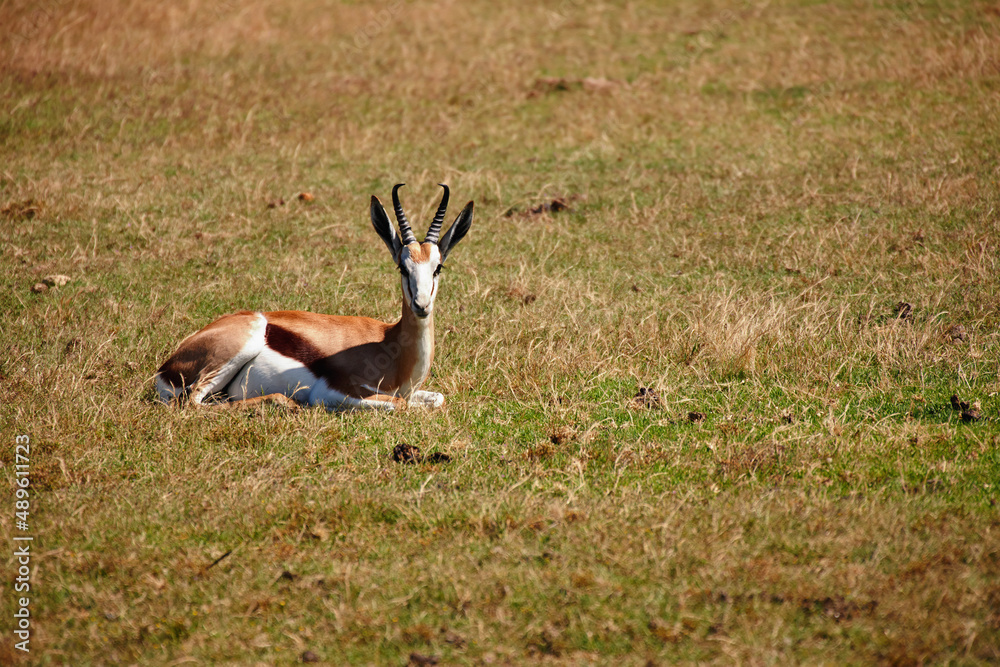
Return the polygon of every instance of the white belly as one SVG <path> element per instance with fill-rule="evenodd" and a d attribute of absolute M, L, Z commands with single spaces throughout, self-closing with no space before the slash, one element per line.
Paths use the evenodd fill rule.
<path fill-rule="evenodd" d="M 317 380 L 316 376 L 298 361 L 280 354 L 265 346 L 262 351 L 242 368 L 226 388 L 226 392 L 232 400 L 240 400 L 275 393 L 283 394 L 303 403 L 308 401 L 310 390 Z"/>

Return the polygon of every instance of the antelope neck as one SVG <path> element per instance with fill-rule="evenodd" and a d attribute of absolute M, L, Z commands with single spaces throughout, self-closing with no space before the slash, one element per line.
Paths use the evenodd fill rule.
<path fill-rule="evenodd" d="M 407 396 L 421 385 L 427 376 L 433 359 L 434 343 L 433 312 L 425 318 L 416 317 L 404 298 L 402 305 L 402 317 L 388 332 L 387 343 L 398 350 L 399 358 L 399 394 Z"/>

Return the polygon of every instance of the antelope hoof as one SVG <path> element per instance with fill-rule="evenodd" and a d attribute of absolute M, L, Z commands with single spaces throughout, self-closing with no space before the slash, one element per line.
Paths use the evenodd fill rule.
<path fill-rule="evenodd" d="M 411 397 L 409 401 L 409 405 L 431 409 L 440 408 L 444 403 L 444 396 L 440 393 L 425 391 L 416 391 Z"/>

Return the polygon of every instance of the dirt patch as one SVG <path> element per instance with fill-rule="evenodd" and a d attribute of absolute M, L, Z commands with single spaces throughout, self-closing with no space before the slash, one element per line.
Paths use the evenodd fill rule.
<path fill-rule="evenodd" d="M 578 431 L 572 426 L 565 425 L 555 428 L 549 435 L 550 443 L 557 445 L 561 445 L 576 440 L 578 436 Z"/>
<path fill-rule="evenodd" d="M 453 457 L 441 452 L 434 452 L 424 456 L 418 447 L 404 443 L 400 443 L 394 447 L 392 454 L 392 460 L 398 463 L 406 464 L 425 463 L 431 464 L 446 463 L 451 461 Z"/>
<path fill-rule="evenodd" d="M 956 324 L 949 327 L 944 334 L 945 341 L 954 344 L 956 344 L 969 341 L 969 336 L 965 326 L 958 324 Z"/>
<path fill-rule="evenodd" d="M 0 217 L 9 220 L 29 220 L 41 215 L 44 209 L 44 202 L 30 198 L 25 200 L 9 202 L 0 209 Z"/>
<path fill-rule="evenodd" d="M 519 286 L 512 286 L 507 290 L 506 295 L 511 298 L 519 301 L 524 305 L 529 305 L 537 300 L 537 295 Z"/>
<path fill-rule="evenodd" d="M 555 454 L 556 450 L 551 442 L 544 441 L 540 441 L 527 449 L 524 454 L 524 457 L 529 460 L 536 460 L 549 458 Z"/>
<path fill-rule="evenodd" d="M 574 91 L 599 92 L 613 91 L 627 85 L 623 82 L 602 77 L 584 77 L 580 78 L 558 77 L 539 77 L 528 97 L 534 97 L 539 95 Z"/>
<path fill-rule="evenodd" d="M 960 416 L 963 422 L 969 423 L 976 422 L 981 420 L 981 406 L 979 401 L 968 402 L 960 399 L 957 394 L 953 394 L 950 398 L 950 402 L 953 410 L 961 412 Z"/>
<path fill-rule="evenodd" d="M 419 462 L 422 458 L 419 448 L 405 443 L 399 443 L 394 448 L 392 452 L 392 460 L 398 463 L 411 464 Z"/>
<path fill-rule="evenodd" d="M 640 387 L 636 395 L 631 399 L 630 403 L 631 407 L 640 408 L 645 408 L 649 409 L 662 407 L 662 401 L 660 396 L 654 388 L 648 387 Z"/>
<path fill-rule="evenodd" d="M 549 214 L 555 214 L 567 211 L 573 212 L 572 202 L 580 199 L 580 195 L 569 195 L 567 196 L 555 196 L 551 198 L 546 198 L 541 203 L 525 208 L 512 207 L 505 212 L 505 217 L 534 217 Z"/>

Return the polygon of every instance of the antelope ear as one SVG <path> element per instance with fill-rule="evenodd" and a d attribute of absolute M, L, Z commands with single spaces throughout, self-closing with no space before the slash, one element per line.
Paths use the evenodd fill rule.
<path fill-rule="evenodd" d="M 373 195 L 371 199 L 370 213 L 372 224 L 376 232 L 383 241 L 392 254 L 393 260 L 398 262 L 398 260 L 402 246 L 394 228 L 389 219 L 384 208 L 376 196 Z"/>
<path fill-rule="evenodd" d="M 441 239 L 439 246 L 443 262 L 452 248 L 467 234 L 471 226 L 473 220 L 474 206 L 474 202 L 470 201 L 459 214 L 454 223 Z"/>

